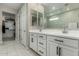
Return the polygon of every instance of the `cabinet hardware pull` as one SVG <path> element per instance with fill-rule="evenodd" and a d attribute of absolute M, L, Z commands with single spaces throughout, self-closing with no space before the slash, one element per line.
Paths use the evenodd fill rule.
<path fill-rule="evenodd" d="M 42 38 L 44 37 L 42 36 L 38 36 Z"/>
<path fill-rule="evenodd" d="M 59 46 L 59 56 L 61 56 L 61 48 Z"/>
<path fill-rule="evenodd" d="M 58 47 L 57 45 L 56 52 L 58 56 Z"/>
<path fill-rule="evenodd" d="M 31 42 L 33 42 L 33 38 L 31 38 Z"/>
<path fill-rule="evenodd" d="M 63 42 L 63 40 L 59 40 L 55 39 L 55 41 L 62 42 Z"/>
<path fill-rule="evenodd" d="M 41 43 L 40 41 L 39 44 L 43 45 L 42 41 Z"/>
<path fill-rule="evenodd" d="M 40 49 L 39 52 L 43 54 L 43 53 Z"/>

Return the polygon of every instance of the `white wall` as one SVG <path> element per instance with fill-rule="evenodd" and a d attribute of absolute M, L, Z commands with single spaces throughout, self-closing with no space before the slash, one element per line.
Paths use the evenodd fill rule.
<path fill-rule="evenodd" d="M 0 12 L 4 11 L 10 13 L 16 14 L 17 12 L 17 10 L 15 9 L 11 9 L 10 7 L 0 6 Z"/>
<path fill-rule="evenodd" d="M 20 12 L 18 11 L 15 18 L 16 27 L 15 32 L 16 30 L 15 35 L 16 33 L 16 38 L 15 38 L 18 43 L 19 39 L 19 22 Z"/>
<path fill-rule="evenodd" d="M 2 44 L 2 15 L 0 11 L 0 44 Z M 1 10 L 0 10 L 1 11 Z"/>
<path fill-rule="evenodd" d="M 21 42 L 23 45 L 27 46 L 28 44 L 28 17 L 27 19 L 28 15 L 28 4 L 23 4 L 23 5 L 19 10 L 16 16 L 16 40 Z M 20 24 L 19 25 L 19 23 L 20 23 Z M 20 31 L 19 32 L 19 30 L 20 30 Z M 19 37 L 19 35 L 20 35 L 20 36 Z"/>

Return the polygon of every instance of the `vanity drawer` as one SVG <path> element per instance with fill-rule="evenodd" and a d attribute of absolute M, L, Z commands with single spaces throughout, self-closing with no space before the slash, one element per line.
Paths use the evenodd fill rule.
<path fill-rule="evenodd" d="M 38 45 L 44 48 L 46 48 L 46 40 L 38 40 Z"/>
<path fill-rule="evenodd" d="M 71 46 L 75 48 L 78 48 L 78 40 L 68 39 L 64 39 L 64 43 L 63 41 L 64 45 L 66 45 Z"/>
<path fill-rule="evenodd" d="M 40 54 L 42 56 L 46 56 L 46 49 L 43 48 L 39 46 L 38 49 L 38 54 Z"/>
<path fill-rule="evenodd" d="M 47 36 L 47 41 L 51 41 L 62 44 L 64 42 L 63 39 L 63 38 L 51 36 Z"/>
<path fill-rule="evenodd" d="M 52 41 L 56 41 L 54 39 L 58 38 L 57 37 L 51 36 L 47 36 L 47 40 Z"/>
<path fill-rule="evenodd" d="M 39 39 L 46 40 L 46 35 L 42 34 L 39 34 L 38 37 Z"/>

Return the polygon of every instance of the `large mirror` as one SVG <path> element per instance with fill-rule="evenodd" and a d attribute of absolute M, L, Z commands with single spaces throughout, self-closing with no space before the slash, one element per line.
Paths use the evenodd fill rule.
<path fill-rule="evenodd" d="M 67 29 L 74 30 L 79 29 L 79 7 L 77 5 L 79 4 L 75 5 L 77 4 L 68 4 L 68 5 L 63 7 L 63 8 L 55 10 L 53 9 L 48 8 L 50 9 L 47 9 L 52 11 L 50 12 L 48 12 L 45 8 L 45 12 L 47 23 L 47 27 L 46 28 L 50 29 L 48 28 L 53 29 L 63 29 L 65 26 Z M 59 5 L 60 5 L 60 4 L 59 3 Z M 74 8 L 74 6 L 75 6 L 75 7 Z"/>
<path fill-rule="evenodd" d="M 32 27 L 37 28 L 41 28 L 43 23 L 43 14 L 34 10 L 31 10 L 32 18 Z"/>

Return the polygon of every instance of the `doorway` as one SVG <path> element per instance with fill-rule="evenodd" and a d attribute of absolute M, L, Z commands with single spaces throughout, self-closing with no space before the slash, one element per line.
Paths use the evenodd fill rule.
<path fill-rule="evenodd" d="M 15 15 L 10 13 L 5 12 L 1 13 L 3 14 L 3 18 L 4 18 L 2 22 L 2 38 L 3 42 L 6 41 L 10 41 L 15 40 Z"/>

